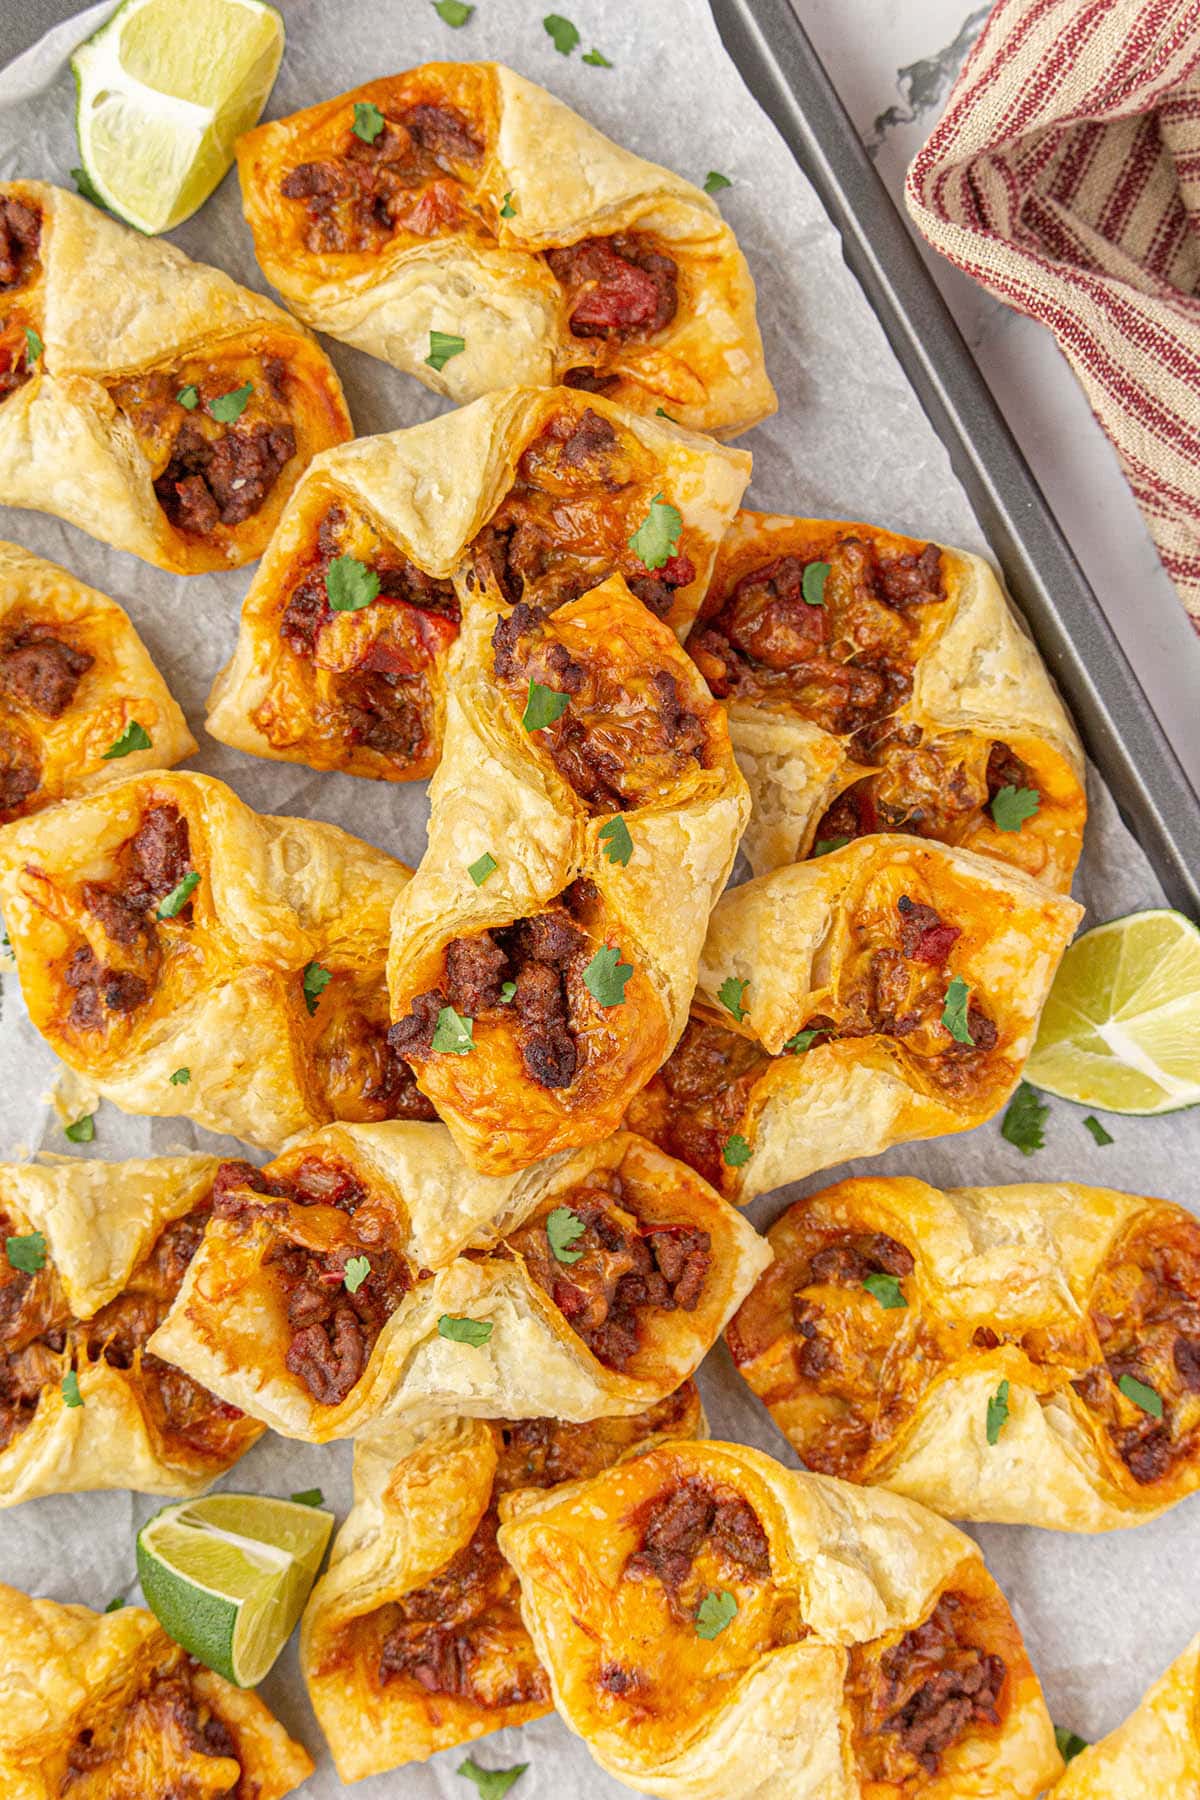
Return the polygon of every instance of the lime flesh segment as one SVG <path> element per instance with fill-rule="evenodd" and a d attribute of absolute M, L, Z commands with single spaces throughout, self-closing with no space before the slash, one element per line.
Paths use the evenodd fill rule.
<path fill-rule="evenodd" d="M 198 1659 L 241 1687 L 257 1685 L 270 1669 L 295 1626 L 314 1581 L 333 1526 L 332 1514 L 279 1499 L 223 1493 L 166 1508 L 148 1522 L 137 1538 L 137 1569 L 147 1601 L 167 1633 Z"/>
<path fill-rule="evenodd" d="M 1125 916 L 1085 933 L 1066 951 L 1043 1012 L 1035 1044 L 1024 1073 L 1029 1083 L 1063 1098 L 1113 1113 L 1154 1114 L 1200 1104 L 1200 932 L 1183 914 L 1163 909 Z"/>
<path fill-rule="evenodd" d="M 75 53 L 71 64 L 77 87 L 77 127 L 82 165 L 101 198 L 118 215 L 149 234 L 168 230 L 192 214 L 216 187 L 232 162 L 235 139 L 257 122 L 274 81 L 285 41 L 279 12 L 259 0 L 127 0 L 111 19 Z"/>

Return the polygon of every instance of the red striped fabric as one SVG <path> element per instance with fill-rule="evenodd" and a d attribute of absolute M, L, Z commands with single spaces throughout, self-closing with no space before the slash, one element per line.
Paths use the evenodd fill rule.
<path fill-rule="evenodd" d="M 944 116 L 909 170 L 905 193 L 911 217 L 932 245 L 1006 304 L 1048 325 L 1085 388 L 1097 418 L 1112 440 L 1166 568 L 1200 632 L 1200 0 L 999 0 L 950 96 Z"/>

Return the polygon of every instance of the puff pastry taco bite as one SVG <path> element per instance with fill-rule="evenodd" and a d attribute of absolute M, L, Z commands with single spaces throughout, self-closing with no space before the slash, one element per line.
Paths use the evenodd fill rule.
<path fill-rule="evenodd" d="M 994 856 L 1066 892 L 1080 854 L 1086 810 L 1082 746 L 1046 670 L 991 567 L 979 556 L 857 523 L 742 512 L 722 545 L 703 609 L 687 643 L 715 693 L 728 702 L 733 743 L 755 800 L 744 849 L 756 874 L 823 852 L 829 846 L 875 832 L 907 832 Z"/>
<path fill-rule="evenodd" d="M 216 1180 L 213 1221 L 169 1315 L 152 1339 L 152 1351 L 281 1433 L 315 1443 L 358 1433 L 374 1421 L 411 1424 L 446 1416 L 590 1420 L 638 1413 L 662 1400 L 692 1374 L 771 1254 L 758 1234 L 703 1181 L 630 1133 L 506 1178 L 477 1176 L 464 1165 L 441 1127 L 398 1124 L 335 1128 L 293 1145 L 264 1170 L 226 1162 Z"/>
<path fill-rule="evenodd" d="M 401 1447 L 367 1436 L 355 1445 L 355 1504 L 334 1542 L 329 1569 L 312 1592 L 301 1627 L 301 1665 L 312 1702 L 343 1781 L 356 1781 L 551 1711 L 550 1687 L 521 1618 L 516 1578 L 496 1546 L 502 1496 L 519 1488 L 543 1489 L 589 1476 L 660 1441 L 694 1436 L 704 1428 L 698 1392 L 691 1382 L 640 1415 L 573 1425 L 550 1419 L 516 1421 L 446 1420 L 429 1427 Z"/>
<path fill-rule="evenodd" d="M 261 266 L 290 306 L 311 325 L 382 358 L 459 402 L 500 386 L 567 382 L 651 414 L 660 406 L 688 427 L 732 435 L 776 410 L 756 322 L 753 282 L 735 239 L 713 202 L 689 182 L 616 146 L 550 95 L 498 63 L 433 63 L 376 81 L 246 134 L 237 147 L 244 205 Z"/>
<path fill-rule="evenodd" d="M 125 1607 L 109 1615 L 34 1597 L 0 1584 L 0 1689 L 6 1700 L 0 1720 L 0 1775 L 6 1800 L 113 1800 L 114 1796 L 195 1795 L 281 1800 L 314 1772 L 314 1764 L 302 1746 L 291 1739 L 255 1693 L 236 1688 L 186 1655 L 144 1607 Z"/>
<path fill-rule="evenodd" d="M 507 391 L 404 431 L 358 440 L 320 457 L 299 484 L 246 597 L 235 654 L 210 693 L 208 730 L 222 741 L 259 755 L 386 780 L 424 779 L 436 765 L 444 729 L 446 667 L 477 581 L 489 584 L 507 601 L 554 609 L 619 572 L 650 610 L 683 633 L 696 613 L 720 539 L 749 477 L 750 457 L 628 412 L 604 399 L 563 389 Z"/>
<path fill-rule="evenodd" d="M 0 185 L 0 503 L 50 512 L 115 547 L 182 575 L 239 565 L 259 556 L 299 472 L 316 452 L 351 435 L 338 376 L 313 338 L 281 309 L 163 241 L 144 237 L 73 194 L 41 182 L 17 181 Z"/>
<path fill-rule="evenodd" d="M 169 1310 L 207 1223 L 216 1158 L 196 1156 L 108 1164 L 0 1165 L 0 1402 L 0 1507 L 49 1493 L 120 1487 L 153 1494 L 187 1495 L 199 1492 L 230 1466 L 262 1433 L 259 1425 L 145 1351 L 146 1341 Z"/>
<path fill-rule="evenodd" d="M 1071 1183 L 939 1191 L 917 1180 L 882 1177 L 844 1181 L 789 1208 L 767 1234 L 777 1256 L 727 1330 L 734 1362 L 810 1469 L 899 1491 L 950 1517 L 1092 1532 L 1143 1523 L 1200 1486 L 1200 1224 L 1182 1207 Z"/>
<path fill-rule="evenodd" d="M 1052 1790 L 1052 1800 L 1185 1800 L 1200 1789 L 1200 1640 L 1197 1636 L 1145 1695 L 1131 1715 L 1110 1734 L 1082 1751 L 1070 1763 L 1065 1774 Z"/>
<path fill-rule="evenodd" d="M 384 966 L 389 909 L 410 873 L 403 865 L 332 825 L 256 814 L 219 781 L 196 774 L 137 775 L 0 832 L 0 901 L 31 1019 L 61 1058 L 125 1110 L 156 1115 L 179 1115 L 268 1147 L 337 1117 L 365 1119 L 429 1114 L 403 1063 L 388 1052 Z"/>
<path fill-rule="evenodd" d="M 724 718 L 672 636 L 615 578 L 552 613 L 479 595 L 454 656 L 443 760 L 432 783 L 428 848 L 405 898 L 394 909 L 389 961 L 393 1048 L 406 1058 L 469 1162 L 489 1172 L 509 1171 L 563 1148 L 599 1140 L 616 1127 L 628 1098 L 662 1062 L 683 1025 L 710 907 L 728 876 L 746 814 L 746 791 L 731 755 Z"/>
<path fill-rule="evenodd" d="M 0 824 L 96 788 L 120 776 L 150 768 L 169 767 L 197 749 L 182 714 L 126 614 L 114 601 L 77 580 L 67 571 L 12 544 L 0 541 Z"/>
<path fill-rule="evenodd" d="M 676 1051 L 627 1109 L 628 1124 L 697 1168 L 726 1194 L 743 1200 L 849 1158 L 876 1154 L 894 1143 L 969 1129 L 995 1114 L 1019 1078 L 1056 967 L 1083 909 L 996 860 L 905 836 L 878 835 L 753 880 L 726 893 L 713 911 L 690 1020 Z"/>
<path fill-rule="evenodd" d="M 522 1490 L 501 1501 L 500 1547 L 520 1580 L 523 1618 L 548 1674 L 557 1709 L 604 1769 L 641 1793 L 700 1800 L 914 1800 L 1033 1800 L 1062 1768 L 1045 1703 L 1010 1611 L 971 1541 L 908 1501 L 786 1469 L 756 1450 L 723 1442 L 664 1445 L 598 1476 L 543 1494 Z"/>

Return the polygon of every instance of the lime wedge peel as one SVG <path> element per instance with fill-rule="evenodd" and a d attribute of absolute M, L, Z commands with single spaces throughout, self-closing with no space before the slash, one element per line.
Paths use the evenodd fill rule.
<path fill-rule="evenodd" d="M 333 1515 L 306 1505 L 260 1496 L 220 1494 L 164 1508 L 144 1526 L 137 1539 L 138 1570 L 146 1600 L 168 1634 L 202 1662 L 241 1687 L 255 1686 L 269 1671 L 294 1628 L 315 1579 L 333 1526 Z"/>
<path fill-rule="evenodd" d="M 231 167 L 236 139 L 257 122 L 274 83 L 284 45 L 284 23 L 275 8 L 259 0 L 127 0 L 70 60 L 77 91 L 76 125 L 82 166 L 101 199 L 118 216 L 149 235 L 172 229 L 197 210 Z"/>
<path fill-rule="evenodd" d="M 1200 931 L 1184 914 L 1157 908 L 1110 921 L 1083 934 L 1067 950 L 1047 1001 L 1024 1077 L 1033 1085 L 1068 1101 L 1119 1114 L 1151 1116 L 1200 1104 Z"/>

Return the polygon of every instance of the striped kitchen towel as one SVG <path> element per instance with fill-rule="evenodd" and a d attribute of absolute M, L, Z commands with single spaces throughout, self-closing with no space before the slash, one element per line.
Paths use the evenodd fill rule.
<path fill-rule="evenodd" d="M 1047 324 L 1072 365 L 1117 452 L 1168 572 L 1200 632 L 1200 0 L 999 0 L 949 98 L 944 116 L 909 170 L 905 198 L 916 226 L 937 250 L 1009 305 Z"/>

